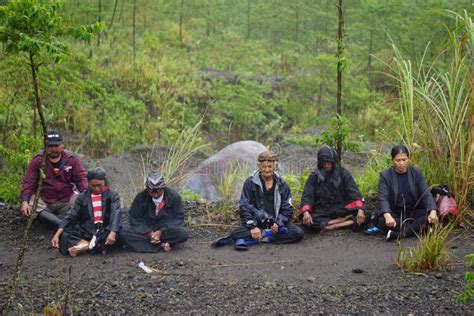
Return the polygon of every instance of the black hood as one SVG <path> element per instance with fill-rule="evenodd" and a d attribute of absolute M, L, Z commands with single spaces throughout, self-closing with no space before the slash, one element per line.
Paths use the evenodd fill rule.
<path fill-rule="evenodd" d="M 334 165 L 332 166 L 335 167 L 337 160 L 337 155 L 334 149 L 328 146 L 323 146 L 325 147 L 320 148 L 317 155 L 318 169 L 322 169 L 323 168 L 322 164 L 324 163 L 322 162 L 330 162 Z"/>

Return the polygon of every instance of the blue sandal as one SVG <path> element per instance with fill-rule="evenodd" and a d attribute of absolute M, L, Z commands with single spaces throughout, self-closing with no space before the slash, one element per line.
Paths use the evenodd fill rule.
<path fill-rule="evenodd" d="M 372 226 L 370 227 L 364 231 L 366 234 L 370 235 L 374 235 L 378 234 L 382 232 L 377 226 Z"/>

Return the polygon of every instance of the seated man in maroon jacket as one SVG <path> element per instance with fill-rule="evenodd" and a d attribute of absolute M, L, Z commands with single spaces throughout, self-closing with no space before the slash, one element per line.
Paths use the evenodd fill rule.
<path fill-rule="evenodd" d="M 365 206 L 363 202 L 358 188 L 353 178 L 349 172 L 337 164 L 337 157 L 335 152 L 332 148 L 325 146 L 318 151 L 318 167 L 310 175 L 306 181 L 299 209 L 303 221 L 303 225 L 317 232 L 321 232 L 344 227 L 352 226 L 354 230 L 360 230 L 367 222 L 368 217 L 365 211 Z"/>
<path fill-rule="evenodd" d="M 31 160 L 27 168 L 23 181 L 21 192 L 21 203 L 20 210 L 23 216 L 30 217 L 33 203 L 38 186 L 42 158 L 45 157 L 45 177 L 41 191 L 36 211 L 39 212 L 38 218 L 53 225 L 58 226 L 68 209 L 72 206 L 77 195 L 77 191 L 81 192 L 87 189 L 87 172 L 78 157 L 74 154 L 64 150 L 63 138 L 60 132 L 55 129 L 47 133 L 47 147 L 46 154 L 42 151 Z"/>

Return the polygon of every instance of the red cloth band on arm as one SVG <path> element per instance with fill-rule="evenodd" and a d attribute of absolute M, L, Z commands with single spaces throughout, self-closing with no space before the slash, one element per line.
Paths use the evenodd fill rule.
<path fill-rule="evenodd" d="M 365 205 L 362 200 L 358 200 L 353 202 L 352 202 L 346 205 L 345 208 L 350 210 L 359 209 L 365 209 Z"/>
<path fill-rule="evenodd" d="M 308 204 L 306 204 L 302 206 L 299 210 L 299 215 L 303 215 L 307 211 L 311 213 L 312 209 L 312 205 Z"/>

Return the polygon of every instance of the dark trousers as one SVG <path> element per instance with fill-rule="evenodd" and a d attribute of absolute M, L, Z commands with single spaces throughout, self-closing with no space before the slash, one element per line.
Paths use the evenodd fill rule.
<path fill-rule="evenodd" d="M 83 231 L 79 228 L 66 228 L 62 234 L 60 238 L 59 251 L 64 255 L 69 255 L 68 249 L 78 244 L 81 240 L 85 240 L 90 241 L 93 236 L 88 232 Z M 103 229 L 97 233 L 96 237 L 97 239 L 95 248 L 91 251 L 92 253 L 101 252 L 105 250 L 110 246 L 105 245 L 106 238 L 111 231 Z"/>
<path fill-rule="evenodd" d="M 285 226 L 289 229 L 287 234 L 279 233 L 274 234 L 272 238 L 272 243 L 279 244 L 293 243 L 302 240 L 304 236 L 303 230 L 298 226 L 292 223 L 289 223 Z M 235 241 L 239 239 L 252 239 L 251 234 L 249 229 L 243 226 L 240 226 L 231 232 L 231 238 Z"/>
<path fill-rule="evenodd" d="M 122 242 L 132 249 L 137 252 L 143 252 L 152 253 L 157 252 L 161 250 L 160 244 L 152 244 L 148 235 L 144 234 L 140 234 L 135 232 L 130 228 L 125 228 L 120 233 L 120 238 Z M 172 246 L 181 243 L 185 242 L 189 238 L 189 234 L 187 230 L 183 227 L 169 227 L 163 234 L 162 232 L 161 241 L 163 243 L 168 243 Z"/>
<path fill-rule="evenodd" d="M 317 233 L 321 232 L 327 225 L 329 221 L 334 219 L 341 218 L 349 215 L 352 216 L 352 220 L 356 223 L 356 217 L 359 210 L 348 210 L 344 208 L 342 209 L 333 211 L 329 211 L 321 209 L 314 209 L 311 213 L 313 224 L 305 226 Z M 361 227 L 365 226 L 368 222 L 370 214 L 364 210 L 365 218 L 365 222 L 360 225 Z"/>
<path fill-rule="evenodd" d="M 407 216 L 403 216 L 403 212 L 390 212 L 390 213 L 396 222 L 396 226 L 394 229 L 386 227 L 384 218 L 382 214 L 378 218 L 377 223 L 377 227 L 384 231 L 391 229 L 401 233 L 401 237 L 410 237 L 423 231 L 427 226 L 427 211 L 424 209 L 418 209 L 411 212 L 407 212 Z"/>

